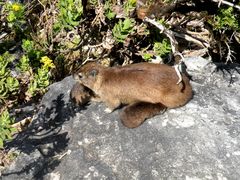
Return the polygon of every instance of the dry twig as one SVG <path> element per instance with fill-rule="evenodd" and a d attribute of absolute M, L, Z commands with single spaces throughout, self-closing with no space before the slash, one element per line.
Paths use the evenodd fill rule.
<path fill-rule="evenodd" d="M 226 64 L 229 60 L 231 63 L 233 62 L 232 59 L 236 59 L 234 55 L 232 54 L 235 53 L 232 49 L 231 51 L 231 48 L 226 40 L 225 42 L 224 40 L 225 45 L 226 44 L 228 52 L 227 51 Z"/>
<path fill-rule="evenodd" d="M 0 36 L 0 41 L 2 39 L 7 35 L 9 34 L 6 33 L 2 33 Z"/>
<path fill-rule="evenodd" d="M 173 54 L 175 55 L 179 55 L 181 57 L 181 61 L 177 64 L 174 67 L 178 77 L 179 77 L 179 79 L 177 83 L 178 85 L 181 81 L 182 83 L 182 76 L 180 72 L 181 70 L 181 65 L 182 61 L 184 58 L 180 52 L 178 50 L 178 43 L 175 38 L 174 36 L 174 32 L 165 28 L 163 25 L 157 22 L 153 19 L 147 18 L 149 17 L 145 17 L 144 19 L 145 21 L 150 23 L 154 25 L 158 28 L 159 28 L 161 32 L 159 33 L 164 33 L 170 40 L 171 45 Z"/>
<path fill-rule="evenodd" d="M 240 6 L 238 5 L 233 4 L 233 3 L 223 0 L 212 0 L 213 2 L 217 2 L 219 7 L 220 7 L 221 4 L 224 4 L 235 8 L 239 10 L 240 10 Z"/>
<path fill-rule="evenodd" d="M 101 22 L 105 25 L 106 25 L 104 13 L 104 5 L 102 1 L 100 0 L 98 0 L 98 6 L 95 10 L 96 14 L 96 16 L 92 22 L 92 24 L 93 26 L 97 24 L 99 24 L 101 27 Z"/>
<path fill-rule="evenodd" d="M 170 40 L 171 45 L 173 54 L 176 54 L 174 53 L 178 52 L 178 43 L 175 38 L 174 35 L 173 31 L 170 30 L 165 28 L 164 26 L 153 19 L 151 19 L 147 17 L 145 17 L 144 20 L 146 22 L 150 22 L 148 23 L 152 24 L 157 27 L 160 31 L 160 33 L 164 33 Z"/>
<path fill-rule="evenodd" d="M 164 33 L 170 40 L 172 48 L 173 55 L 174 54 L 178 52 L 178 43 L 175 38 L 175 36 L 181 38 L 185 39 L 187 41 L 192 42 L 196 44 L 202 46 L 200 47 L 209 48 L 210 46 L 210 44 L 205 41 L 198 40 L 198 39 L 189 35 L 185 34 L 181 34 L 177 32 L 174 32 L 165 28 L 163 25 L 157 22 L 153 19 L 151 19 L 147 17 L 145 17 L 145 21 L 150 23 L 156 26 L 161 32 L 159 33 Z"/>

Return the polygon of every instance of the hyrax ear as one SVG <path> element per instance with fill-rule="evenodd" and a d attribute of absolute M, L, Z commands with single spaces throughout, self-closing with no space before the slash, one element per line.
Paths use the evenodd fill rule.
<path fill-rule="evenodd" d="M 94 69 L 90 71 L 89 74 L 91 76 L 96 77 L 98 73 L 98 70 Z"/>

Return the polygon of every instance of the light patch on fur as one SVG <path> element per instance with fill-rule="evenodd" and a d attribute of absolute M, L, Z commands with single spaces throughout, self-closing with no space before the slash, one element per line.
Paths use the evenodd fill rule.
<path fill-rule="evenodd" d="M 109 108 L 107 108 L 103 111 L 106 113 L 112 113 L 114 111 Z"/>

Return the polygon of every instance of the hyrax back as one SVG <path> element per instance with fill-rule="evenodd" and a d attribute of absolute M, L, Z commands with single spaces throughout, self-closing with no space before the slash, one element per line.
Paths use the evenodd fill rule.
<path fill-rule="evenodd" d="M 99 96 L 102 101 L 106 103 L 108 107 L 112 110 L 116 108 L 121 104 L 132 104 L 138 102 L 144 102 L 154 104 L 160 103 L 164 106 L 170 108 L 175 108 L 181 106 L 185 104 L 191 99 L 192 95 L 192 89 L 188 78 L 184 74 L 182 75 L 183 79 L 182 83 L 177 84 L 179 78 L 176 73 L 174 68 L 166 65 L 160 64 L 143 63 L 133 64 L 121 67 L 104 67 L 96 63 L 92 62 L 93 63 L 88 63 L 81 68 L 80 68 L 78 76 L 81 83 L 85 86 L 92 90 L 95 94 Z"/>

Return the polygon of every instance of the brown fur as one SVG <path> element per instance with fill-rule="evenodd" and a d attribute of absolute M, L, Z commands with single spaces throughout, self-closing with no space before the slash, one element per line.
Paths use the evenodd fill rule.
<path fill-rule="evenodd" d="M 108 107 L 113 110 L 123 104 L 131 104 L 125 108 L 121 116 L 122 122 L 128 127 L 135 127 L 139 125 L 147 118 L 156 114 L 166 107 L 171 108 L 175 108 L 185 104 L 192 98 L 192 89 L 188 78 L 183 74 L 183 81 L 178 85 L 177 83 L 179 79 L 174 68 L 166 65 L 146 63 L 133 64 L 121 67 L 104 67 L 95 63 L 88 63 L 79 69 L 79 80 L 82 84 L 90 89 L 100 97 L 101 101 L 105 102 Z M 130 121 L 136 125 L 131 125 Z"/>
<path fill-rule="evenodd" d="M 70 97 L 73 102 L 78 105 L 84 105 L 88 102 L 90 101 L 91 97 L 91 95 L 88 89 L 84 86 L 78 82 L 76 82 L 72 88 L 70 93 Z"/>
<path fill-rule="evenodd" d="M 124 108 L 120 115 L 120 118 L 124 126 L 128 127 L 129 128 L 135 128 L 139 126 L 148 118 L 150 118 L 158 114 L 166 109 L 167 108 L 160 103 L 156 104 L 147 103 L 143 102 L 139 102 L 127 106 Z"/>

